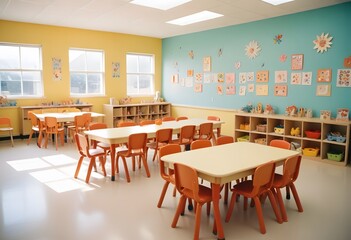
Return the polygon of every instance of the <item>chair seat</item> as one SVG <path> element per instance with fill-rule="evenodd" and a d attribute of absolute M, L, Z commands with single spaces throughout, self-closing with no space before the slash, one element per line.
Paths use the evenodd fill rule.
<path fill-rule="evenodd" d="M 89 149 L 89 153 L 91 156 L 95 156 L 104 155 L 105 153 L 103 149 L 98 148 L 96 149 Z"/>
<path fill-rule="evenodd" d="M 10 131 L 14 129 L 11 127 L 1 127 L 0 130 L 3 131 Z"/>
<path fill-rule="evenodd" d="M 283 185 L 283 175 L 275 173 L 274 177 L 273 186 L 274 188 L 279 187 Z"/>
<path fill-rule="evenodd" d="M 96 144 L 98 145 L 97 146 L 101 148 L 110 148 L 110 145 L 106 143 L 100 142 Z"/>
<path fill-rule="evenodd" d="M 209 188 L 205 186 L 201 185 L 199 185 L 199 202 L 202 203 L 206 203 L 212 201 L 212 190 Z M 185 189 L 183 193 L 185 195 L 191 198 L 193 191 L 188 191 Z"/>

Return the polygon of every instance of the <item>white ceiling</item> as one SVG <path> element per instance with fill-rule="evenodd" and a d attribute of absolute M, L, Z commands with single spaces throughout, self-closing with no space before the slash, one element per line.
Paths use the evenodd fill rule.
<path fill-rule="evenodd" d="M 346 2 L 350 0 L 298 0 L 277 6 L 270 5 L 260 0 L 194 0 L 181 6 L 165 11 L 135 5 L 128 3 L 132 0 L 0 0 L 0 19 L 7 20 L 43 24 L 78 28 L 123 33 L 163 38 L 217 28 L 227 26 L 239 24 L 285 15 L 323 7 Z M 204 10 L 210 10 L 224 15 L 224 17 L 219 18 L 208 21 L 185 26 L 177 26 L 165 23 L 168 21 Z"/>

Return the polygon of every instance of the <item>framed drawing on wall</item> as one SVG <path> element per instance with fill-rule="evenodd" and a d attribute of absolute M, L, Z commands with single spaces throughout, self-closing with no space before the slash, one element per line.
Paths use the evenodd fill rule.
<path fill-rule="evenodd" d="M 330 69 L 318 69 L 317 76 L 317 82 L 331 82 L 332 72 L 332 70 Z"/>
<path fill-rule="evenodd" d="M 263 70 L 261 71 L 257 71 L 256 76 L 256 82 L 261 83 L 265 82 L 265 83 L 269 81 L 269 71 L 267 70 Z"/>
<path fill-rule="evenodd" d="M 206 72 L 210 72 L 211 70 L 211 57 L 209 56 L 205 57 L 203 59 L 203 71 Z"/>
<path fill-rule="evenodd" d="M 327 84 L 319 84 L 317 85 L 316 94 L 318 96 L 330 96 L 331 92 L 331 85 Z"/>
<path fill-rule="evenodd" d="M 274 95 L 277 96 L 287 96 L 287 85 L 283 84 L 285 85 L 277 85 L 279 84 L 275 85 L 274 90 Z"/>
<path fill-rule="evenodd" d="M 349 109 L 345 108 L 339 108 L 341 109 L 337 109 L 337 113 L 336 120 L 347 121 L 349 120 Z"/>
<path fill-rule="evenodd" d="M 291 70 L 302 70 L 303 68 L 303 63 L 304 55 L 302 54 L 293 54 L 291 58 Z"/>

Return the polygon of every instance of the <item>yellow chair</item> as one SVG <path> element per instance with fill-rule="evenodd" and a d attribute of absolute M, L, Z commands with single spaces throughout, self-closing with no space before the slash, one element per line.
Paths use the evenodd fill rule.
<path fill-rule="evenodd" d="M 48 141 L 51 136 L 55 134 L 55 138 L 56 150 L 58 150 L 58 135 L 60 135 L 60 138 L 62 146 L 64 145 L 64 128 L 60 126 L 59 125 L 56 118 L 54 117 L 45 117 L 45 121 L 44 119 L 45 125 L 45 129 L 46 127 L 45 134 L 45 148 L 47 148 Z"/>
<path fill-rule="evenodd" d="M 14 147 L 13 134 L 13 129 L 10 118 L 2 117 L 0 119 L 0 132 L 8 132 L 9 136 L 10 136 L 11 142 L 12 147 Z"/>

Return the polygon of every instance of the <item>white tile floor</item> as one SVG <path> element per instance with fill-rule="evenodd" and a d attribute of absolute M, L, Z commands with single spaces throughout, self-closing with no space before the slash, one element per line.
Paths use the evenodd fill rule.
<path fill-rule="evenodd" d="M 187 211 L 185 216 L 181 217 L 175 230 L 170 226 L 179 196 L 173 198 L 169 189 L 162 208 L 155 207 L 164 182 L 159 175 L 158 164 L 148 161 L 152 177 L 147 179 L 143 169 L 131 174 L 131 183 L 125 182 L 123 169 L 115 182 L 96 173 L 92 174 L 90 186 L 84 183 L 85 167 L 81 169 L 80 181 L 73 178 L 77 160 L 79 156 L 73 144 L 66 144 L 57 151 L 52 144 L 46 149 L 38 149 L 34 141 L 27 147 L 25 140 L 15 140 L 15 147 L 11 149 L 9 141 L 0 141 L 0 194 L 1 200 L 0 217 L 0 239 L 9 240 L 52 240 L 75 240 L 79 239 L 90 240 L 100 239 L 104 240 L 135 239 L 145 240 L 180 239 L 193 239 L 194 215 Z M 350 239 L 351 233 L 351 167 L 341 167 L 309 160 L 303 160 L 299 178 L 296 184 L 304 209 L 303 213 L 297 212 L 294 200 L 286 200 L 286 204 L 289 221 L 278 225 L 268 200 L 264 206 L 264 214 L 267 233 L 263 236 L 259 231 L 255 209 L 251 208 L 244 212 L 242 208 L 242 201 L 237 205 L 229 223 L 223 223 L 226 239 L 276 239 L 293 240 L 297 239 L 340 240 Z M 207 217 L 204 210 L 202 217 L 200 239 L 217 239 L 211 232 L 214 217 Z M 227 207 L 221 203 L 221 214 L 225 215 Z M 110 168 L 107 163 L 108 174 Z"/>

